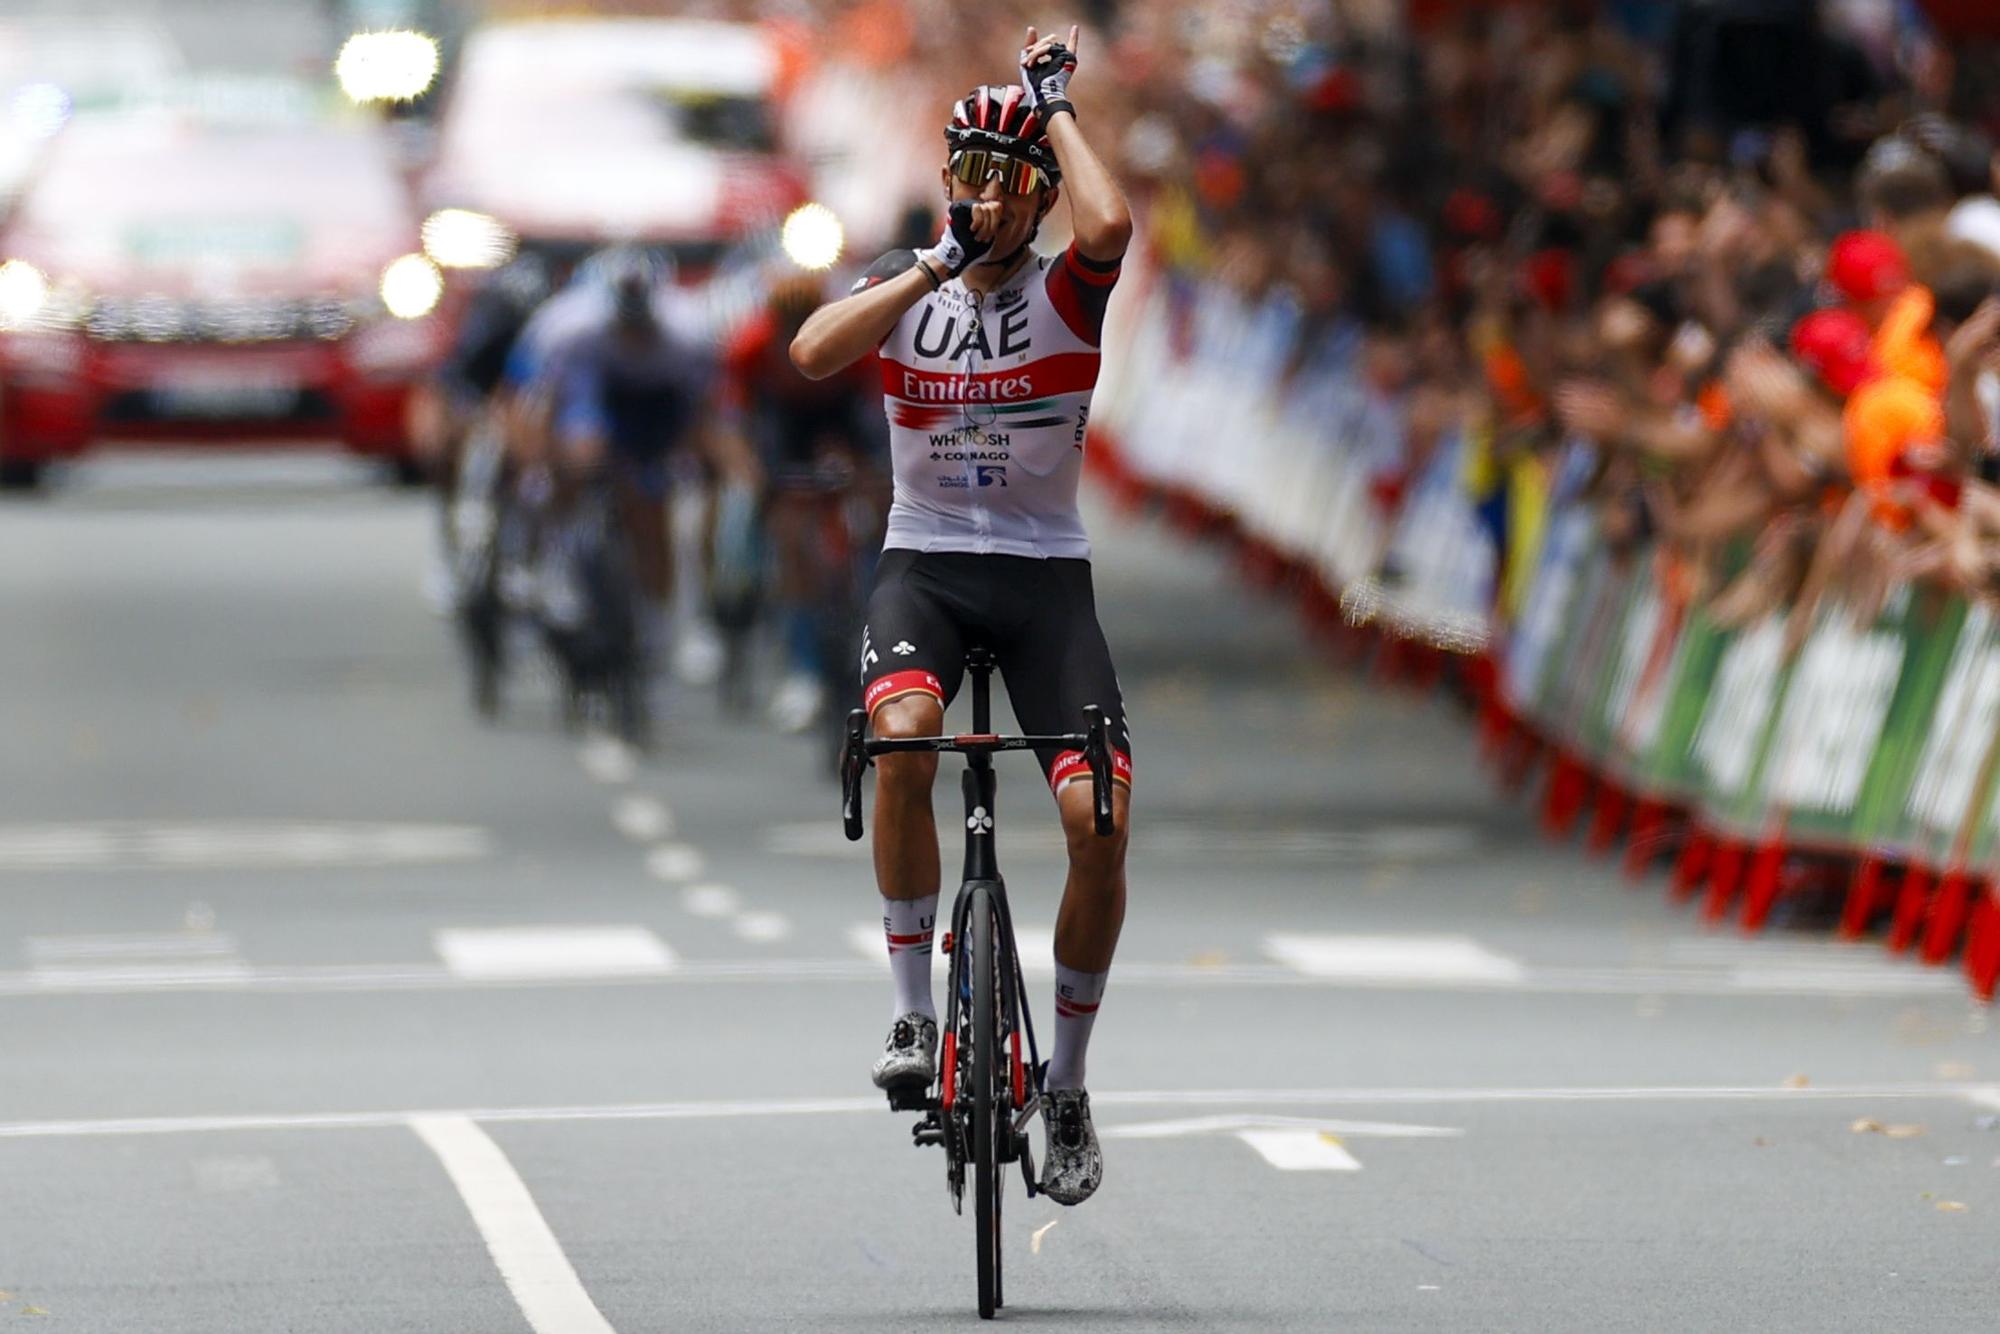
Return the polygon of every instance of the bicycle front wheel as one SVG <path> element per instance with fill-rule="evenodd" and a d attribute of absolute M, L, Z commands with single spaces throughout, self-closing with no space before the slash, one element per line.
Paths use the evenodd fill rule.
<path fill-rule="evenodd" d="M 989 889 L 982 885 L 973 889 L 968 911 L 973 980 L 973 1043 L 968 1072 L 973 1092 L 972 1141 L 974 1160 L 974 1202 L 980 1316 L 990 1319 L 1001 1304 L 1001 1134 L 1006 1132 L 1007 1111 L 998 1098 L 1002 1069 L 997 1019 L 1000 1002 L 997 965 L 997 918 Z"/>

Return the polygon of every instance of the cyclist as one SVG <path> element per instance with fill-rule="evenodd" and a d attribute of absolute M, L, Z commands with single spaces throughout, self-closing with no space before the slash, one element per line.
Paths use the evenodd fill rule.
<path fill-rule="evenodd" d="M 805 374 L 829 376 L 879 347 L 895 483 L 887 534 L 861 644 L 864 702 L 880 737 L 935 736 L 961 679 L 965 648 L 982 642 L 994 652 L 1018 721 L 1030 733 L 1080 732 L 1086 703 L 1106 708 L 1115 745 L 1114 837 L 1094 836 L 1089 771 L 1079 751 L 1040 754 L 1068 841 L 1069 871 L 1056 926 L 1056 1036 L 1045 1076 L 1048 1143 L 1042 1190 L 1064 1205 L 1086 1200 L 1102 1181 L 1102 1160 L 1084 1086 L 1086 1048 L 1123 920 L 1131 758 L 1119 687 L 1093 603 L 1088 539 L 1076 505 L 1082 449 L 1105 309 L 1133 226 L 1122 194 L 1081 133 L 1066 91 L 1076 64 L 1076 28 L 1065 42 L 1028 30 L 1019 86 L 977 87 L 954 106 L 947 129 L 947 224 L 934 247 L 884 254 L 845 297 L 809 318 L 791 349 Z M 872 1077 L 882 1087 L 933 1078 L 938 1027 L 928 978 L 941 869 L 930 798 L 937 757 L 912 754 L 881 757 L 873 851 L 896 993 L 890 1034 Z M 1074 240 L 1062 255 L 1046 259 L 1028 248 L 1043 217 L 1067 196 Z"/>
<path fill-rule="evenodd" d="M 453 344 L 434 376 L 411 399 L 412 436 L 438 493 L 441 543 L 433 595 L 442 607 L 464 591 L 453 586 L 448 572 L 456 555 L 451 513 L 458 494 L 468 438 L 484 413 L 501 394 L 503 370 L 517 338 L 552 289 L 550 268 L 538 255 L 522 254 L 487 276 L 473 294 L 455 332 Z"/>
<path fill-rule="evenodd" d="M 673 577 L 668 515 L 675 453 L 691 444 L 724 473 L 749 482 L 756 468 L 732 433 L 717 429 L 711 409 L 715 374 L 713 351 L 688 334 L 674 317 L 670 283 L 661 267 L 637 252 L 608 258 L 597 276 L 604 290 L 593 298 L 588 288 L 578 292 L 565 312 L 552 301 L 544 313 L 560 319 L 532 354 L 541 359 L 538 373 L 549 390 L 543 433 L 558 472 L 572 481 L 600 471 L 607 476 L 646 606 L 641 640 L 648 660 L 657 661 L 665 644 Z"/>
<path fill-rule="evenodd" d="M 770 706 L 773 721 L 785 731 L 806 731 L 821 711 L 829 670 L 821 630 L 828 582 L 843 573 L 820 568 L 825 554 L 814 536 L 829 506 L 868 495 L 886 439 L 879 408 L 880 376 L 872 355 L 825 379 L 809 380 L 792 364 L 786 350 L 806 320 L 825 300 L 822 279 L 794 269 L 780 274 L 770 283 L 764 309 L 735 333 L 722 356 L 727 398 L 769 481 L 763 524 L 775 567 L 773 607 L 783 639 L 787 670 Z"/>

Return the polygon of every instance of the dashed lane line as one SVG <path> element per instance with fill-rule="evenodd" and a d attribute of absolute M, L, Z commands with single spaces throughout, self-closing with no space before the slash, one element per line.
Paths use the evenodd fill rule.
<path fill-rule="evenodd" d="M 651 849 L 647 854 L 646 863 L 647 872 L 657 879 L 671 883 L 679 883 L 697 879 L 703 873 L 705 862 L 700 852 L 692 846 L 684 843 L 665 843 Z"/>
<path fill-rule="evenodd" d="M 791 932 L 791 923 L 785 915 L 774 911 L 754 910 L 740 913 L 734 918 L 733 929 L 739 938 L 754 943 L 774 943 L 788 937 Z"/>
<path fill-rule="evenodd" d="M 612 823 L 618 831 L 633 842 L 648 844 L 670 837 L 674 832 L 675 824 L 671 810 L 659 799 L 639 793 L 626 793 L 618 798 L 612 808 Z"/>
<path fill-rule="evenodd" d="M 1606 1086 L 1538 1087 L 1107 1090 L 1092 1092 L 1093 1107 L 1219 1106 L 1230 1107 L 1452 1106 L 1460 1105 L 1566 1103 L 1945 1101 L 1983 1105 L 2000 1104 L 2000 1088 L 1989 1084 L 1934 1083 L 1825 1086 L 1798 1088 L 1779 1086 Z M 458 1117 L 484 1125 L 619 1121 L 715 1120 L 882 1113 L 885 1104 L 878 1095 L 560 1106 L 82 1119 L 0 1122 L 0 1139 L 88 1138 L 247 1131 L 400 1128 L 421 1117 Z"/>
<path fill-rule="evenodd" d="M 502 1151 L 472 1119 L 462 1115 L 416 1115 L 407 1120 L 411 1128 L 438 1157 L 465 1204 L 503 1279 L 535 1334 L 613 1334 L 613 1328 L 596 1307 L 527 1188 Z"/>
<path fill-rule="evenodd" d="M 578 753 L 579 763 L 593 780 L 603 784 L 614 785 L 631 781 L 637 773 L 637 757 L 632 747 L 614 737 L 600 733 L 592 736 L 582 744 Z"/>

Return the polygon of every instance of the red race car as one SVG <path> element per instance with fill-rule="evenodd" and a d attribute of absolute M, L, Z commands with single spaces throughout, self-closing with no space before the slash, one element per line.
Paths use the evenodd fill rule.
<path fill-rule="evenodd" d="M 0 235 L 0 485 L 32 486 L 46 465 L 107 440 L 202 442 L 328 440 L 408 468 L 405 404 L 410 388 L 439 355 L 441 274 L 420 252 L 419 223 L 380 132 L 367 122 L 333 122 L 307 111 L 246 116 L 240 103 L 204 111 L 169 108 L 75 116 L 49 146 Z"/>

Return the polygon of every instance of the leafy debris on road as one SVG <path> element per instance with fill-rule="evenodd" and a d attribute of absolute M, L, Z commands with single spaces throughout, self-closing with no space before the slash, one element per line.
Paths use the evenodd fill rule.
<path fill-rule="evenodd" d="M 1874 1133 L 1893 1139 L 1908 1139 L 1924 1136 L 1927 1132 L 1926 1127 L 1920 1124 L 1898 1123 L 1886 1124 L 1870 1117 L 1856 1119 L 1850 1126 L 1850 1131 L 1857 1134 Z"/>
<path fill-rule="evenodd" d="M 1964 1212 L 1968 1211 L 1969 1206 L 1963 1202 L 1948 1200 L 1938 1200 L 1935 1207 L 1941 1212 Z"/>
<path fill-rule="evenodd" d="M 1795 1073 L 1784 1080 L 1782 1086 L 1787 1089 L 1798 1090 L 1809 1088 L 1811 1084 L 1810 1078 L 1802 1073 Z"/>
<path fill-rule="evenodd" d="M 1036 1230 L 1031 1234 L 1030 1243 L 1031 1254 L 1039 1254 L 1044 1236 L 1057 1225 L 1060 1219 L 1052 1220 Z"/>

